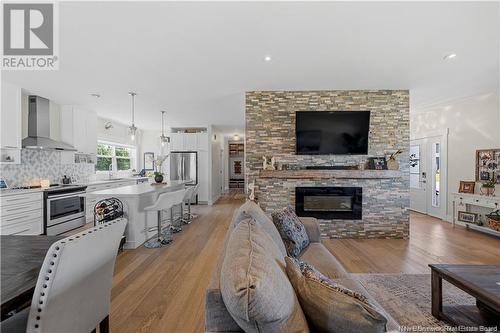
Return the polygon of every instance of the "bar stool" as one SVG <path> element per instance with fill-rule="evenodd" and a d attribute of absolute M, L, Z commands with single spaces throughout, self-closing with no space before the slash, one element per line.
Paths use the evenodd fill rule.
<path fill-rule="evenodd" d="M 171 235 L 168 233 L 162 233 L 161 220 L 161 210 L 171 210 L 171 217 L 173 217 L 173 211 L 174 206 L 182 204 L 183 200 L 186 191 L 187 190 L 183 189 L 178 191 L 172 192 L 162 193 L 153 205 L 144 208 L 144 210 L 149 211 L 157 211 L 157 235 L 150 239 L 145 242 L 145 247 L 150 248 L 158 248 L 168 244 L 172 242 Z M 173 218 L 172 219 L 173 224 Z"/>
<path fill-rule="evenodd" d="M 191 205 L 193 201 L 198 193 L 199 187 L 198 183 L 197 185 L 190 187 L 186 193 L 186 195 L 183 201 L 187 204 L 188 210 L 186 214 L 183 214 L 183 221 L 185 224 L 189 224 L 198 216 L 191 213 Z"/>

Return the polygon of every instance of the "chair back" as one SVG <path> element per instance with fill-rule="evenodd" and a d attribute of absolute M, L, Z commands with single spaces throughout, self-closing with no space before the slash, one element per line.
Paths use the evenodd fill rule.
<path fill-rule="evenodd" d="M 196 184 L 194 187 L 192 195 L 192 199 L 198 194 L 199 190 L 199 184 Z"/>
<path fill-rule="evenodd" d="M 158 198 L 154 204 L 143 209 L 153 211 L 168 210 L 174 206 L 182 203 L 186 190 L 187 189 L 178 190 L 178 191 L 162 193 Z"/>
<path fill-rule="evenodd" d="M 41 333 L 90 333 L 109 313 L 110 299 L 114 266 L 121 238 L 125 229 L 127 220 L 122 218 L 92 228 L 58 241 L 51 246 L 47 253 L 39 274 L 32 301 L 27 326 L 27 333 Z"/>
<path fill-rule="evenodd" d="M 193 193 L 195 189 L 195 186 L 189 186 L 187 187 L 186 188 L 185 194 L 183 200 L 184 201 L 190 201 Z"/>

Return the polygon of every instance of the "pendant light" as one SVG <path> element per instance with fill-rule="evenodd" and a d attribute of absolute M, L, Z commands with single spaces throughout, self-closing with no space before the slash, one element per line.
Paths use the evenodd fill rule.
<path fill-rule="evenodd" d="M 165 137 L 164 128 L 164 118 L 166 111 L 161 111 L 162 116 L 161 125 L 162 128 L 160 138 L 161 146 L 164 146 L 165 144 L 170 142 L 170 138 L 166 136 Z"/>
<path fill-rule="evenodd" d="M 138 95 L 134 92 L 130 92 L 128 93 L 132 98 L 132 108 L 131 106 L 132 112 L 132 123 L 130 127 L 129 128 L 130 137 L 133 142 L 135 139 L 137 128 L 135 125 L 134 117 L 135 113 L 135 96 Z"/>

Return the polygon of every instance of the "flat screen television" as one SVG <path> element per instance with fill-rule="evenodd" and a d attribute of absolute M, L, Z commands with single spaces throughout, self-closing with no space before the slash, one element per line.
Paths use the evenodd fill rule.
<path fill-rule="evenodd" d="M 356 154 L 365 156 L 368 152 L 368 144 L 370 115 L 370 111 L 334 111 L 330 112 L 310 111 L 300 111 L 296 113 L 296 154 L 301 155 L 352 155 Z"/>

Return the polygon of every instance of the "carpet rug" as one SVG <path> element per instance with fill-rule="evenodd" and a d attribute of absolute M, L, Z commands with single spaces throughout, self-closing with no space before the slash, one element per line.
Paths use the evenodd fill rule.
<path fill-rule="evenodd" d="M 412 327 L 420 326 L 422 328 L 445 328 L 449 326 L 446 323 L 438 320 L 431 315 L 431 281 L 430 274 L 352 274 L 352 278 L 357 279 L 381 305 L 401 326 Z M 449 283 L 443 280 L 443 305 L 475 305 L 475 299 Z"/>

